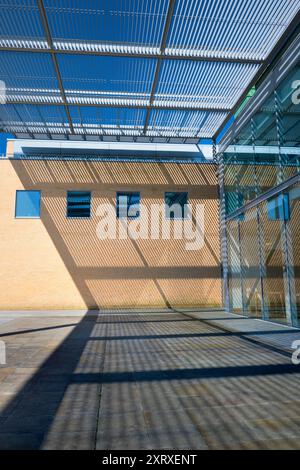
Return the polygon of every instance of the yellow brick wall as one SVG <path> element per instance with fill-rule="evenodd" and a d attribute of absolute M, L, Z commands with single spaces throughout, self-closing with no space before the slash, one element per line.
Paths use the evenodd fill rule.
<path fill-rule="evenodd" d="M 219 306 L 221 302 L 220 258 L 218 218 L 217 183 L 214 164 L 202 164 L 146 163 L 63 161 L 11 160 L 0 160 L 0 244 L 1 262 L 0 285 L 0 309 L 67 309 L 154 306 Z M 98 204 L 105 202 L 115 205 L 116 191 L 132 191 L 140 191 L 142 202 L 148 206 L 153 202 L 163 203 L 165 191 L 189 191 L 189 201 L 193 206 L 197 203 L 204 205 L 204 246 L 197 251 L 186 251 L 185 240 L 99 240 L 96 231 L 99 220 L 96 211 Z M 16 189 L 37 189 L 42 190 L 41 219 L 14 219 Z M 88 219 L 66 219 L 66 190 L 92 190 L 92 217 Z"/>

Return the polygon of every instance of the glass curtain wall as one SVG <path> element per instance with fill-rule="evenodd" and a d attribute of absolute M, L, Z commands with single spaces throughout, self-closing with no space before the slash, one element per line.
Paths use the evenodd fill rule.
<path fill-rule="evenodd" d="M 288 254 L 288 264 L 287 269 L 290 280 L 291 298 L 292 296 L 293 307 L 295 311 L 295 316 L 298 321 L 298 326 L 300 326 L 300 232 L 299 228 L 300 218 L 300 183 L 297 183 L 285 191 L 289 199 L 289 207 L 290 211 L 289 218 L 286 224 L 286 242 Z"/>
<path fill-rule="evenodd" d="M 228 266 L 228 279 L 230 307 L 234 312 L 285 323 L 300 327 L 300 235 L 299 231 L 300 211 L 300 183 L 291 182 L 289 187 L 288 179 L 299 174 L 300 168 L 300 64 L 298 63 L 290 73 L 262 103 L 258 110 L 241 130 L 235 139 L 222 155 L 224 166 L 224 180 Z M 243 206 L 272 188 L 274 188 L 286 181 L 285 189 L 274 193 L 270 198 L 261 198 L 257 204 L 243 211 Z M 239 212 L 234 216 L 235 211 Z"/>

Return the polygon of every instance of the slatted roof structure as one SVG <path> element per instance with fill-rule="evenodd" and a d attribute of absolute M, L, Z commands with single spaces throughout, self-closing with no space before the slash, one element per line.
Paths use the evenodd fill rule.
<path fill-rule="evenodd" d="M 300 22 L 300 0 L 55 0 L 0 0 L 0 78 L 6 85 L 6 103 L 0 105 L 0 130 L 24 138 L 58 138 L 98 140 L 197 142 L 202 138 L 214 138 L 242 101 L 245 94 L 270 63 L 279 46 L 288 39 Z"/>

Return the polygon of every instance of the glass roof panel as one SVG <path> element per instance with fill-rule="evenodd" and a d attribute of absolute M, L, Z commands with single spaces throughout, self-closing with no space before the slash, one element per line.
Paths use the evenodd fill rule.
<path fill-rule="evenodd" d="M 212 135 L 218 128 L 222 121 L 226 118 L 227 114 L 222 112 L 191 111 L 175 110 L 153 110 L 151 113 L 148 130 L 149 134 L 147 135 L 155 135 L 156 131 L 158 131 L 158 135 L 166 136 L 167 135 L 171 135 L 175 137 L 185 137 L 200 136 L 207 137 Z"/>
<path fill-rule="evenodd" d="M 231 108 L 235 103 L 243 91 L 248 85 L 259 67 L 259 65 L 251 64 L 220 62 L 211 62 L 176 60 L 165 60 L 162 64 L 160 76 L 155 96 L 155 101 L 166 100 L 170 100 L 176 103 L 185 102 L 196 105 L 220 108 Z"/>
<path fill-rule="evenodd" d="M 54 68 L 51 58 L 49 54 L 42 53 L 1 51 L 0 54 L 0 79 L 4 81 L 7 89 L 13 88 L 44 89 L 58 90 L 58 86 Z"/>
<path fill-rule="evenodd" d="M 160 45 L 168 4 L 168 0 L 157 0 L 153 1 L 145 0 L 105 0 L 98 1 L 92 0 L 74 0 L 71 2 L 65 2 L 65 0 L 44 0 L 45 7 L 52 35 L 54 40 L 62 40 L 95 41 L 113 43 L 125 43 L 149 45 Z"/>
<path fill-rule="evenodd" d="M 119 130 L 123 128 L 140 128 L 142 131 L 146 115 L 146 109 L 124 108 L 110 108 L 88 107 L 71 106 L 70 109 L 71 116 L 74 127 L 77 132 L 80 132 L 80 129 L 86 129 L 89 134 L 92 129 L 95 134 L 98 130 L 100 134 L 103 133 L 103 129 Z"/>
<path fill-rule="evenodd" d="M 156 66 L 156 60 L 151 59 L 104 57 L 85 55 L 68 55 L 58 54 L 58 62 L 62 79 L 67 97 L 70 103 L 101 104 L 148 105 Z"/>
<path fill-rule="evenodd" d="M 268 54 L 296 14 L 299 10 L 299 0 L 284 1 L 280 0 L 226 0 L 218 1 L 206 0 L 200 1 L 182 0 L 176 2 L 166 52 L 170 52 L 177 48 L 187 50 L 194 55 L 201 51 L 208 54 L 213 52 L 221 57 L 266 58 Z"/>
<path fill-rule="evenodd" d="M 2 0 L 0 6 L 0 38 L 10 38 L 14 37 L 16 39 L 40 39 L 44 40 L 44 31 L 40 19 L 40 14 L 36 0 Z"/>
<path fill-rule="evenodd" d="M 299 17 L 300 0 L 131 0 L 6 0 L 0 0 L 0 78 L 6 86 L 6 104 L 0 107 L 0 131 L 15 132 L 15 128 L 24 127 L 24 133 L 30 133 L 31 125 L 39 130 L 35 132 L 48 134 L 56 125 L 65 134 L 89 133 L 118 135 L 151 137 L 208 138 L 213 137 L 239 100 L 260 75 L 269 60 L 268 56 L 282 35 L 293 21 L 293 29 Z"/>
<path fill-rule="evenodd" d="M 1 125 L 8 133 L 11 129 L 15 132 L 42 132 L 46 133 L 59 131 L 59 129 L 64 132 L 68 132 L 69 128 L 67 119 L 64 108 L 60 106 L 37 106 L 22 104 L 12 105 L 14 104 L 6 104 L 1 106 Z"/>

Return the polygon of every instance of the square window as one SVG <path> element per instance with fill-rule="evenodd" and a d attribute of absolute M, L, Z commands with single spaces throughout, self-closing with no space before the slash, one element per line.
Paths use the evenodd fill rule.
<path fill-rule="evenodd" d="M 180 219 L 187 218 L 188 216 L 187 206 L 188 202 L 188 192 L 165 192 L 165 215 L 167 219 Z"/>
<path fill-rule="evenodd" d="M 67 218 L 89 218 L 90 216 L 91 196 L 91 192 L 87 191 L 67 191 Z"/>
<path fill-rule="evenodd" d="M 40 218 L 40 203 L 41 195 L 40 191 L 36 190 L 16 190 L 15 218 Z"/>
<path fill-rule="evenodd" d="M 140 217 L 140 192 L 117 192 L 116 199 L 116 214 L 117 218 L 127 218 L 132 219 Z"/>
<path fill-rule="evenodd" d="M 282 194 L 277 197 L 268 201 L 267 203 L 268 217 L 269 220 L 282 220 L 286 221 L 289 220 L 289 195 L 287 194 Z"/>

